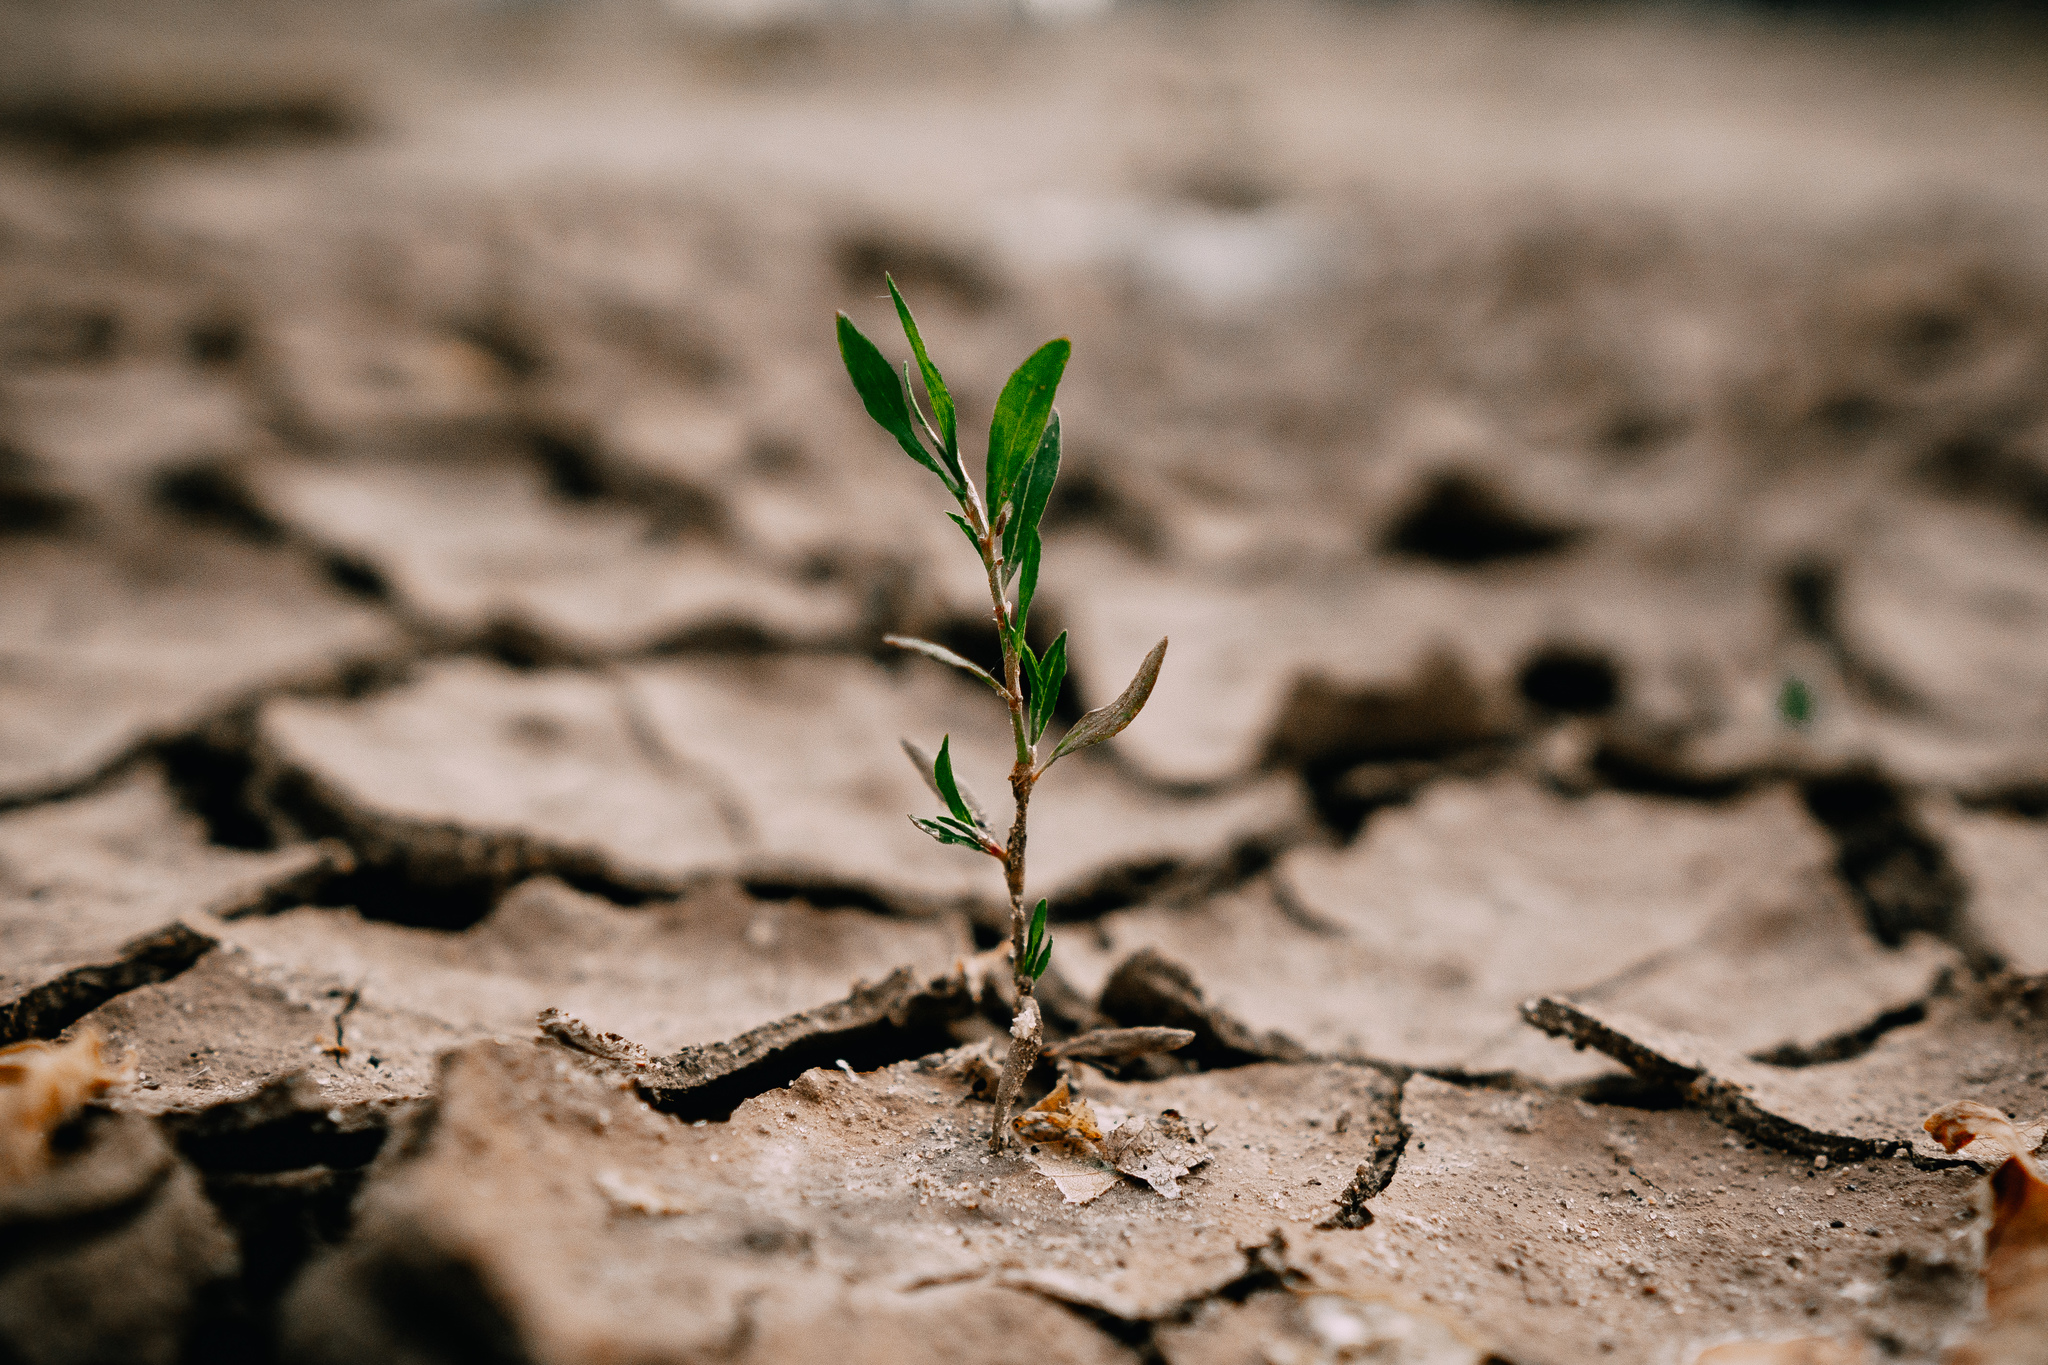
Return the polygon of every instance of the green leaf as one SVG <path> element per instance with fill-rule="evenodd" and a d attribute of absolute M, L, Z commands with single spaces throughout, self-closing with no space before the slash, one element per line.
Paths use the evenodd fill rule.
<path fill-rule="evenodd" d="M 934 777 L 935 759 L 909 738 L 901 738 L 899 743 L 920 778 L 931 791 L 934 797 L 944 803 L 944 798 Z M 956 790 L 972 816 L 972 824 L 983 831 L 989 830 L 991 826 L 986 810 L 968 783 L 955 774 Z"/>
<path fill-rule="evenodd" d="M 1035 528 L 1032 534 L 1024 543 L 1022 576 L 1015 616 L 1015 629 L 1021 638 L 1038 581 L 1042 547 L 1041 538 Z"/>
<path fill-rule="evenodd" d="M 950 735 L 944 737 L 933 766 L 934 779 L 940 796 L 956 819 L 972 827 L 978 825 L 973 813 L 962 798 L 953 774 L 949 751 Z"/>
<path fill-rule="evenodd" d="M 875 346 L 842 311 L 836 316 L 839 347 L 845 367 L 870 417 L 897 440 L 907 454 L 939 476 L 951 492 L 957 490 L 945 470 L 916 437 L 904 383 Z"/>
<path fill-rule="evenodd" d="M 911 816 L 911 822 L 941 844 L 967 847 L 986 852 L 981 840 L 972 834 L 949 826 L 941 821 Z"/>
<path fill-rule="evenodd" d="M 914 318 L 892 277 L 884 274 L 902 326 L 917 361 L 941 440 L 941 454 L 957 485 L 964 487 L 966 480 L 958 458 L 956 411 L 948 389 L 939 371 L 930 358 Z"/>
<path fill-rule="evenodd" d="M 1040 443 L 1018 480 L 1013 499 L 1014 512 L 1005 531 L 1003 546 L 1005 584 L 1013 578 L 1019 566 L 1019 548 L 1035 537 L 1059 469 L 1061 450 L 1060 423 L 1056 410 L 1051 415 Z"/>
<path fill-rule="evenodd" d="M 958 668 L 978 678 L 1001 695 L 1007 695 L 1004 685 L 979 665 L 936 643 L 912 637 L 890 634 L 883 637 L 884 644 L 918 653 L 942 663 Z"/>
<path fill-rule="evenodd" d="M 1046 899 L 1041 899 L 1035 910 L 1028 929 L 1022 966 L 1027 974 L 1034 980 L 1042 976 L 1049 965 L 1052 944 L 1051 937 L 1046 925 L 1048 906 Z"/>
<path fill-rule="evenodd" d="M 980 543 L 971 526 L 964 517 L 959 514 L 950 512 L 946 514 L 961 530 L 968 540 L 978 558 L 981 551 Z"/>
<path fill-rule="evenodd" d="M 1013 372 L 1000 395 L 991 424 L 987 457 L 985 494 L 992 511 L 1010 498 L 1012 487 L 1040 442 L 1052 409 L 1054 395 L 1072 348 L 1068 340 L 1061 338 L 1046 343 Z"/>
<path fill-rule="evenodd" d="M 1042 662 L 1034 673 L 1030 706 L 1031 742 L 1035 745 L 1052 718 L 1067 669 L 1067 633 L 1063 631 L 1046 653 Z"/>
<path fill-rule="evenodd" d="M 1105 741 L 1119 733 L 1131 723 L 1150 696 L 1168 645 L 1168 640 L 1163 637 L 1142 663 L 1136 675 L 1123 692 L 1111 703 L 1088 712 L 1065 734 L 1047 761 L 1047 766 L 1066 755 Z"/>

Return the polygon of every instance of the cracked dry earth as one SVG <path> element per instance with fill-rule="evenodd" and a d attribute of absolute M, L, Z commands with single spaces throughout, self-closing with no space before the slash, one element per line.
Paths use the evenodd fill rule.
<path fill-rule="evenodd" d="M 1456 8 L 1121 7 L 1064 24 L 969 12 L 753 22 L 688 4 L 351 10 L 10 7 L 0 144 L 0 1045 L 100 1042 L 75 1107 L 43 1112 L 0 1066 L 0 1360 L 29 1362 L 490 1361 L 1670 1362 L 1742 1342 L 1810 1342 L 1758 1360 L 1935 1362 L 1981 1321 L 1982 1163 L 1933 1144 L 1920 1119 L 1953 1099 L 1998 1105 L 2038 1141 L 2048 1094 L 2048 265 L 2039 232 L 2048 121 L 2030 48 L 1892 61 L 1886 37 Z M 996 876 L 906 823 L 930 801 L 897 745 L 950 734 L 960 770 L 999 794 L 1002 726 L 973 684 L 881 653 L 890 630 L 985 654 L 979 584 L 921 474 L 864 425 L 828 337 L 837 306 L 881 336 L 880 271 L 899 277 L 973 412 L 1024 348 L 1060 330 L 1076 340 L 1037 620 L 1073 632 L 1065 721 L 1111 697 L 1158 634 L 1174 642 L 1151 706 L 1117 743 L 1065 762 L 1035 803 L 1030 872 L 1058 942 L 1040 997 L 1054 1041 L 1113 1026 L 1189 1030 L 1168 1056 L 1042 1062 L 1028 1089 L 1136 1144 L 1115 1171 L 1051 1142 L 989 1155 L 990 1076 L 1009 1017 Z M 931 127 L 952 179 L 906 183 L 893 159 Z M 1585 87 L 1571 97 L 1512 75 L 1531 51 Z M 1726 184 L 1669 172 L 1710 143 Z M 1814 698 L 1808 724 L 1779 717 L 1788 676 Z M 1462 153 L 1418 153 L 1422 114 Z M 1701 92 L 1681 120 L 1648 87 Z"/>

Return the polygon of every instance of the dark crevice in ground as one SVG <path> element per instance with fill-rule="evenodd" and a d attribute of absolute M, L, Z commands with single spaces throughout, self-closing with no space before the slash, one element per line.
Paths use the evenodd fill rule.
<path fill-rule="evenodd" d="M 1752 1054 L 1751 1060 L 1774 1066 L 1794 1068 L 1845 1061 L 1869 1051 L 1885 1035 L 1893 1030 L 1922 1022 L 1928 1016 L 1925 1002 L 1915 1002 L 1908 1005 L 1884 1012 L 1860 1027 L 1808 1045 L 1786 1043 L 1763 1052 Z"/>
<path fill-rule="evenodd" d="M 190 967 L 215 945 L 215 940 L 178 921 L 124 944 L 113 961 L 76 968 L 0 1005 L 0 1047 L 32 1039 L 52 1039 L 105 1002 L 134 989 L 172 979 Z"/>
<path fill-rule="evenodd" d="M 337 95 L 308 91 L 247 91 L 168 88 L 161 91 L 137 90 L 112 99 L 72 94 L 40 98 L 18 97 L 0 109 L 0 138 L 64 160 L 83 161 L 158 149 L 217 150 L 231 148 L 329 142 L 354 136 L 365 129 L 363 113 Z"/>
<path fill-rule="evenodd" d="M 1970 888 L 1941 842 L 1917 822 L 1898 789 L 1874 769 L 1859 769 L 1806 780 L 1800 789 L 1808 811 L 1832 836 L 1837 846 L 1836 871 L 1863 910 L 1872 935 L 1887 946 L 1898 947 L 1911 932 L 1924 932 L 1955 945 L 1975 972 L 1986 973 L 1999 967 L 1996 955 L 1987 947 L 1966 914 Z"/>
<path fill-rule="evenodd" d="M 1462 567 L 1540 556 L 1567 548 L 1582 536 L 1577 528 L 1546 522 L 1514 506 L 1500 491 L 1471 475 L 1453 472 L 1435 479 L 1397 519 L 1384 538 L 1387 552 Z"/>

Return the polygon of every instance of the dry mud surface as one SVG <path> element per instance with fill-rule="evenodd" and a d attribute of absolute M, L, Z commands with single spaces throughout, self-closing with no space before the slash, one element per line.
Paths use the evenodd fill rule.
<path fill-rule="evenodd" d="M 1944 34 L 1683 16 L 1314 6 L 646 7 L 621 2 L 516 6 L 0 7 L 0 1046 L 100 1038 L 112 1080 L 51 1137 L 0 1087 L 0 1361 L 909 1361 L 1691 1363 L 1724 1342 L 1827 1338 L 1812 1361 L 1936 1362 L 1980 1320 L 1981 1166 L 1931 1143 L 1921 1117 L 1956 1098 L 1998 1105 L 2038 1140 L 2048 1096 L 2048 69 L 2033 31 Z M 986 657 L 983 588 L 925 476 L 866 424 L 832 352 L 832 309 L 886 335 L 885 268 L 902 280 L 970 415 L 1045 335 L 1075 339 L 1035 630 L 1073 632 L 1061 725 L 1111 697 L 1161 633 L 1173 644 L 1149 709 L 1116 743 L 1064 762 L 1033 804 L 1030 876 L 1058 943 L 1040 996 L 1055 1040 L 1107 1026 L 1190 1030 L 1170 1057 L 1040 1064 L 1026 1098 L 1065 1093 L 1123 1141 L 1113 1169 L 1050 1143 L 989 1155 L 991 1067 L 1009 1020 L 997 875 L 908 825 L 932 801 L 897 746 L 941 737 L 986 798 L 1003 795 L 1001 718 L 972 682 L 880 647 L 897 630 Z"/>

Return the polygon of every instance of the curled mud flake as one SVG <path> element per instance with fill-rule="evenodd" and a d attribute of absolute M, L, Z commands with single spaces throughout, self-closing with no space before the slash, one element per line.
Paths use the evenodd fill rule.
<path fill-rule="evenodd" d="M 1948 1356 L 1949 1365 L 2025 1365 L 2043 1360 L 2042 1343 L 2048 1340 L 2048 1177 L 2018 1127 L 2001 1111 L 1975 1101 L 1956 1101 L 1935 1111 L 1923 1122 L 1926 1129 L 1951 1153 L 1983 1140 L 2009 1153 L 1990 1176 L 1991 1225 L 1986 1235 L 1984 1271 L 1986 1317 L 1982 1326 Z"/>
<path fill-rule="evenodd" d="M 133 1079 L 134 1069 L 131 1060 L 111 1065 L 102 1057 L 100 1035 L 88 1030 L 67 1044 L 30 1041 L 0 1049 L 0 1186 L 26 1182 L 48 1165 L 50 1134 L 80 1114 L 86 1103 Z"/>
<path fill-rule="evenodd" d="M 1093 1059 L 1120 1061 L 1177 1050 L 1196 1040 L 1196 1034 L 1190 1029 L 1164 1027 L 1098 1029 L 1046 1047 L 1045 1055 L 1052 1058 Z"/>
<path fill-rule="evenodd" d="M 542 1034 L 575 1051 L 621 1066 L 646 1067 L 652 1065 L 654 1058 L 644 1047 L 616 1033 L 597 1030 L 552 1006 L 541 1011 L 536 1022 Z"/>
<path fill-rule="evenodd" d="M 1863 1344 L 1832 1339 L 1810 1337 L 1775 1341 L 1746 1341 L 1730 1342 L 1709 1348 L 1697 1357 L 1694 1365 L 1862 1365 L 1870 1358 Z"/>

